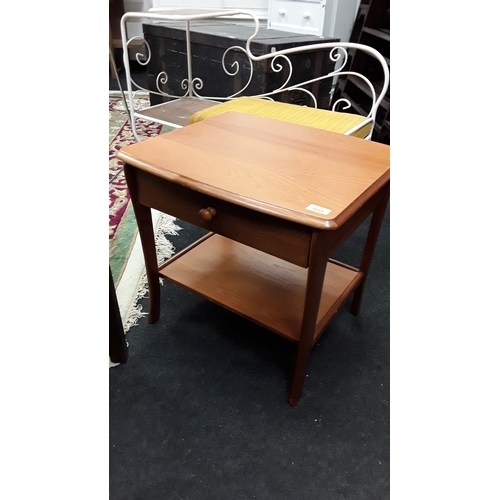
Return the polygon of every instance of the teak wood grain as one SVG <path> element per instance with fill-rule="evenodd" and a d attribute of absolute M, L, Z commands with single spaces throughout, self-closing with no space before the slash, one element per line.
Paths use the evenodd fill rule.
<path fill-rule="evenodd" d="M 312 229 L 308 227 L 289 221 L 277 218 L 267 214 L 236 205 L 164 180 L 146 172 L 137 170 L 136 174 L 138 182 L 138 199 L 141 204 L 167 213 L 180 219 L 248 245 L 303 267 L 308 267 L 309 245 Z M 214 208 L 216 215 L 210 220 L 205 222 L 200 219 L 199 212 L 207 207 Z"/>
<path fill-rule="evenodd" d="M 350 217 L 353 211 L 377 192 L 389 180 L 389 148 L 384 145 L 300 125 L 234 112 L 229 112 L 123 148 L 116 155 L 121 160 L 158 177 L 235 204 L 312 227 L 323 229 L 337 229 Z M 306 209 L 312 204 L 331 211 L 327 214 L 316 213 Z"/>
<path fill-rule="evenodd" d="M 299 342 L 300 338 L 306 288 L 307 274 L 306 270 L 224 237 L 214 234 L 177 258 L 167 262 L 160 270 L 160 275 L 216 303 L 225 307 L 294 342 Z M 314 342 L 318 339 L 326 325 L 341 304 L 347 290 L 351 290 L 361 278 L 360 274 L 355 270 L 330 262 L 327 268 L 314 335 Z"/>
<path fill-rule="evenodd" d="M 117 155 L 125 163 L 125 173 L 135 212 L 145 258 L 149 289 L 149 322 L 153 323 L 159 319 L 160 301 L 159 277 L 165 277 L 297 343 L 297 356 L 288 398 L 289 404 L 295 407 L 301 395 L 312 347 L 342 303 L 354 292 L 351 313 L 358 314 L 364 286 L 389 195 L 389 146 L 288 123 L 236 113 L 227 113 L 124 148 Z M 151 214 L 152 207 L 212 231 L 158 268 Z M 370 214 L 373 214 L 359 270 L 333 261 L 329 257 L 359 226 Z M 328 209 L 328 213 L 311 212 L 306 208 L 311 204 Z"/>

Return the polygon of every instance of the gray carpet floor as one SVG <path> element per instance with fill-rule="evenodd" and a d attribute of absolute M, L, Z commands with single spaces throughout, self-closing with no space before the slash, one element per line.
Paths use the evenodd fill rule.
<path fill-rule="evenodd" d="M 144 318 L 128 332 L 129 358 L 127 363 L 110 369 L 110 499 L 253 499 L 296 500 L 321 499 L 372 500 L 389 499 L 389 218 L 387 213 L 375 254 L 360 314 L 356 317 L 349 313 L 347 304 L 339 311 L 313 350 L 303 395 L 298 405 L 292 409 L 287 402 L 287 392 L 294 359 L 294 346 L 283 339 L 167 281 L 162 288 L 162 309 L 160 321 L 150 326 Z M 364 224 L 335 256 L 348 262 L 356 260 L 367 228 Z M 184 229 L 170 239 L 179 250 L 199 235 L 200 230 L 179 222 Z"/>

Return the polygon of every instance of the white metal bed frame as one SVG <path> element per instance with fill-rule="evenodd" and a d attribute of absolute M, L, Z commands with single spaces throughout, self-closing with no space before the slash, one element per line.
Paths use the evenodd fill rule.
<path fill-rule="evenodd" d="M 238 10 L 186 9 L 164 10 L 151 9 L 147 12 L 126 12 L 121 20 L 121 30 L 123 53 L 123 62 L 126 75 L 128 106 L 130 111 L 132 132 L 137 142 L 141 140 L 136 128 L 136 119 L 146 120 L 176 128 L 181 128 L 189 123 L 189 116 L 201 109 L 245 95 L 260 98 L 272 100 L 274 95 L 291 90 L 304 92 L 310 97 L 313 107 L 317 108 L 317 98 L 304 86 L 330 78 L 333 85 L 339 76 L 350 75 L 362 79 L 369 89 L 372 97 L 372 106 L 364 121 L 344 134 L 350 135 L 370 123 L 371 127 L 367 140 L 371 139 L 377 110 L 388 89 L 389 83 L 389 69 L 385 58 L 376 50 L 371 47 L 355 43 L 336 42 L 309 44 L 257 56 L 252 53 L 251 44 L 259 33 L 259 20 L 252 12 Z M 230 19 L 235 17 L 239 19 L 247 17 L 254 21 L 255 32 L 247 39 L 245 47 L 235 45 L 230 47 L 224 52 L 221 62 L 224 72 L 230 76 L 236 76 L 240 69 L 238 62 L 232 63 L 231 70 L 227 69 L 225 59 L 228 53 L 233 50 L 241 51 L 249 59 L 250 75 L 247 81 L 238 92 L 225 97 L 201 95 L 203 81 L 193 75 L 190 29 L 190 22 L 214 19 Z M 157 90 L 144 89 L 132 79 L 128 49 L 132 43 L 142 42 L 146 49 L 147 54 L 138 53 L 135 58 L 140 65 L 145 66 L 150 62 L 151 50 L 145 38 L 136 36 L 127 38 L 127 20 L 141 18 L 146 22 L 184 21 L 185 25 L 186 39 L 187 75 L 181 84 L 182 95 L 175 95 L 162 91 L 160 86 L 168 81 L 168 75 L 164 72 L 157 75 L 156 82 Z M 336 64 L 335 70 L 324 75 L 293 85 L 288 85 L 293 71 L 292 63 L 288 55 L 319 50 L 329 50 L 329 59 Z M 278 88 L 263 94 L 253 95 L 245 94 L 254 74 L 253 62 L 265 61 L 271 59 L 271 68 L 273 72 L 289 71 L 285 82 Z M 383 85 L 378 93 L 371 82 L 364 74 L 345 70 L 348 65 L 348 48 L 366 52 L 380 63 L 383 73 Z M 147 92 L 172 99 L 170 101 L 143 109 L 137 109 L 134 105 L 134 95 L 141 91 Z M 331 110 L 335 112 L 342 104 L 342 110 L 348 109 L 353 105 L 346 99 L 342 98 L 331 104 Z"/>

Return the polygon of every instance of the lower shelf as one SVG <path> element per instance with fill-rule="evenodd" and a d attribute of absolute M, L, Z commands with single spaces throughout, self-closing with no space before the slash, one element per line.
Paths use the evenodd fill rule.
<path fill-rule="evenodd" d="M 304 305 L 307 270 L 267 254 L 218 235 L 213 234 L 166 263 L 159 271 L 160 276 L 180 285 L 294 342 L 299 342 Z M 335 313 L 362 278 L 362 273 L 329 260 L 327 267 L 314 340 L 317 340 Z"/>
<path fill-rule="evenodd" d="M 192 98 L 187 97 L 174 100 L 145 109 L 136 112 L 137 116 L 144 119 L 151 119 L 170 126 L 179 127 L 187 126 L 189 123 L 190 116 L 198 111 L 202 110 L 220 103 L 216 101 L 206 100 L 208 99 Z"/>

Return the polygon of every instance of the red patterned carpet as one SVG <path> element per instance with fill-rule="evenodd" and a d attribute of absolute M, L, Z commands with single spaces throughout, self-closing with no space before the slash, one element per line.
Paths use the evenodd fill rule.
<path fill-rule="evenodd" d="M 144 262 L 134 214 L 123 170 L 123 162 L 116 158 L 116 154 L 122 147 L 135 142 L 125 107 L 120 92 L 110 92 L 109 97 L 109 261 L 125 331 L 129 330 L 143 314 L 141 306 L 136 302 L 148 292 L 144 272 Z M 176 218 L 153 211 L 153 219 L 156 229 L 157 249 L 159 262 L 169 258 L 176 250 L 166 236 L 175 235 L 181 228 L 175 224 Z M 162 131 L 163 126 L 143 121 L 137 121 L 137 129 L 141 137 L 154 137 Z M 148 97 L 138 97 L 135 105 L 148 104 Z"/>
<path fill-rule="evenodd" d="M 135 142 L 133 136 L 127 113 L 122 98 L 118 92 L 115 97 L 110 91 L 109 104 L 109 238 L 111 243 L 121 228 L 121 223 L 129 207 L 129 196 L 123 171 L 123 161 L 116 159 L 116 154 L 122 147 Z M 139 121 L 138 126 L 141 136 L 150 137 L 156 136 L 161 132 L 162 126 L 148 122 Z M 144 104 L 148 103 L 148 98 L 137 98 L 138 104 Z M 113 245 L 110 245 L 110 249 L 116 250 Z M 114 279 L 119 277 L 114 275 Z"/>

